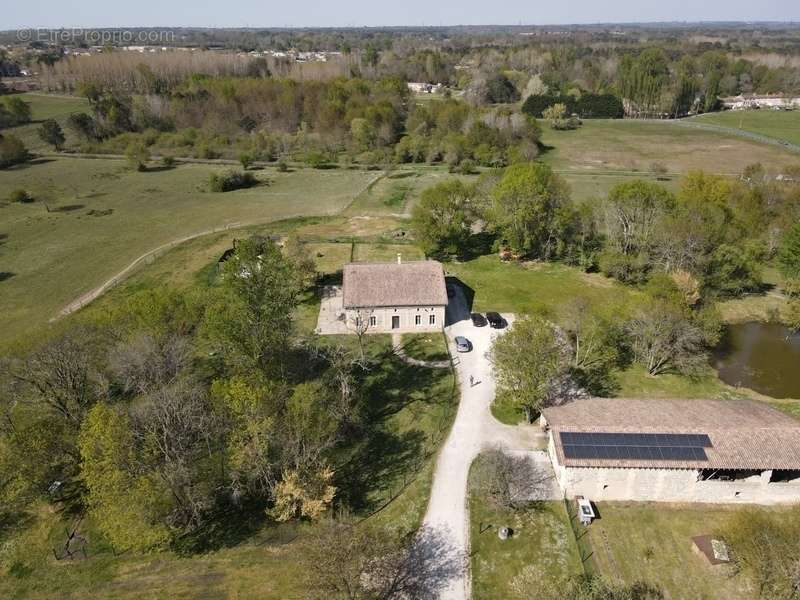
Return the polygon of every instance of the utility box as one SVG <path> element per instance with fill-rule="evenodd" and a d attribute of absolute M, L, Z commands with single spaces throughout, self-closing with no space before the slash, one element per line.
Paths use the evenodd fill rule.
<path fill-rule="evenodd" d="M 584 526 L 588 526 L 596 516 L 590 501 L 582 496 L 577 496 L 576 499 L 579 520 Z"/>

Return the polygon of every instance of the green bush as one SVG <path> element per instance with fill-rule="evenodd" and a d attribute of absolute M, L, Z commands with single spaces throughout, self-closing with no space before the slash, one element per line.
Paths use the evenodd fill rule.
<path fill-rule="evenodd" d="M 276 166 L 278 172 L 288 172 L 289 168 L 287 163 L 283 160 L 279 160 L 277 164 L 277 168 Z"/>
<path fill-rule="evenodd" d="M 14 203 L 28 203 L 33 202 L 33 198 L 31 194 L 27 191 L 23 189 L 15 189 L 9 194 L 8 201 Z"/>
<path fill-rule="evenodd" d="M 0 168 L 4 168 L 29 161 L 30 156 L 25 146 L 21 140 L 15 136 L 11 135 L 0 136 Z"/>
<path fill-rule="evenodd" d="M 209 187 L 212 192 L 226 192 L 255 186 L 259 182 L 252 173 L 231 170 L 220 174 L 211 174 L 209 178 Z"/>

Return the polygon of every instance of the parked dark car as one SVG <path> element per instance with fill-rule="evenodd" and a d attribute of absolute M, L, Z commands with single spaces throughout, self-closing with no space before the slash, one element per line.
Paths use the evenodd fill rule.
<path fill-rule="evenodd" d="M 466 338 L 462 336 L 456 336 L 455 338 L 456 348 L 458 352 L 470 352 L 472 348 L 471 342 Z"/>
<path fill-rule="evenodd" d="M 478 313 L 471 313 L 470 317 L 471 317 L 472 322 L 475 327 L 483 327 L 487 325 L 487 320 L 482 314 Z"/>
<path fill-rule="evenodd" d="M 495 312 L 486 312 L 486 318 L 491 328 L 499 329 L 505 327 L 505 321 L 499 313 Z"/>

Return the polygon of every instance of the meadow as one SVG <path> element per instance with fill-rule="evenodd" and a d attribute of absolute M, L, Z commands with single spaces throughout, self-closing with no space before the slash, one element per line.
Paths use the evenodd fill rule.
<path fill-rule="evenodd" d="M 737 175 L 749 164 L 760 162 L 773 171 L 785 165 L 800 163 L 800 156 L 780 147 L 719 132 L 691 128 L 672 121 L 605 120 L 585 120 L 579 129 L 572 131 L 555 131 L 544 125 L 542 142 L 551 149 L 544 153 L 543 160 L 557 170 L 613 175 L 649 175 L 653 163 L 662 164 L 670 174 L 680 174 L 699 169 L 722 174 Z"/>
<path fill-rule="evenodd" d="M 800 146 L 800 110 L 784 111 L 779 111 L 764 109 L 758 110 L 747 110 L 729 111 L 705 114 L 692 119 L 689 122 L 735 129 L 774 139 L 778 141 L 785 141 Z"/>
<path fill-rule="evenodd" d="M 0 199 L 5 200 L 14 189 L 26 189 L 35 200 L 28 204 L 5 203 L 0 206 L 0 270 L 4 273 L 0 298 L 0 345 L 44 324 L 68 303 L 107 280 L 142 255 L 172 241 L 205 232 L 308 215 L 333 215 L 343 210 L 379 173 L 354 170 L 296 171 L 282 174 L 272 169 L 256 172 L 261 184 L 253 188 L 223 193 L 209 193 L 206 183 L 210 174 L 224 170 L 222 166 L 191 164 L 141 173 L 129 170 L 123 160 L 62 158 L 44 159 L 0 172 Z"/>

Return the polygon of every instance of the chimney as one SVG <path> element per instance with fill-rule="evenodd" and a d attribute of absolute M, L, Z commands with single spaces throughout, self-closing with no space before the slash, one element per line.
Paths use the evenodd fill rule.
<path fill-rule="evenodd" d="M 402 257 L 401 253 L 398 253 L 397 256 L 397 263 L 398 265 L 402 264 Z"/>

